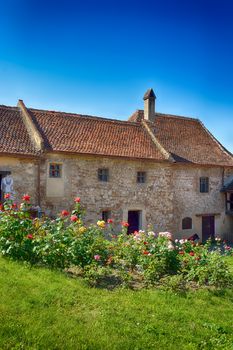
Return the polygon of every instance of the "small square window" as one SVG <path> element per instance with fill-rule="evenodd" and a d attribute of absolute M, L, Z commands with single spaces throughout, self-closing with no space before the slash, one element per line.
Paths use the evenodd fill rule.
<path fill-rule="evenodd" d="M 203 193 L 208 193 L 209 191 L 209 178 L 207 177 L 201 177 L 200 180 L 200 192 Z"/>
<path fill-rule="evenodd" d="M 145 183 L 146 181 L 146 172 L 140 172 L 142 171 L 138 172 L 137 173 L 137 183 Z"/>
<path fill-rule="evenodd" d="M 54 163 L 50 163 L 49 168 L 49 177 L 52 178 L 61 178 L 62 165 L 60 164 Z"/>
<path fill-rule="evenodd" d="M 98 169 L 98 177 L 99 181 L 106 182 L 110 181 L 109 180 L 109 170 L 105 168 L 101 168 L 103 169 Z"/>
<path fill-rule="evenodd" d="M 102 221 L 103 219 L 106 223 L 111 217 L 111 211 L 107 210 L 103 210 L 105 211 L 102 211 Z"/>

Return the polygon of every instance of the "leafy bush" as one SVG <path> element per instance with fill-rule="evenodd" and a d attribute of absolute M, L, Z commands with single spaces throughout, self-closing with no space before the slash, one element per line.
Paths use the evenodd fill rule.
<path fill-rule="evenodd" d="M 232 250 L 227 244 L 222 242 L 217 237 L 215 246 L 210 241 L 203 245 L 186 240 L 174 241 L 170 232 L 162 232 L 157 234 L 150 230 L 136 232 L 131 235 L 127 234 L 127 223 L 123 221 L 121 233 L 113 235 L 113 222 L 110 218 L 107 223 L 101 220 L 95 225 L 85 226 L 83 219 L 85 211 L 80 202 L 80 198 L 76 198 L 73 211 L 69 213 L 64 209 L 54 221 L 48 218 L 34 219 L 31 216 L 30 196 L 25 195 L 19 209 L 8 196 L 0 210 L 0 251 L 2 255 L 18 260 L 23 260 L 33 264 L 38 264 L 61 269 L 77 266 L 81 270 L 84 277 L 93 285 L 97 284 L 101 281 L 114 278 L 122 284 L 130 286 L 141 286 L 162 285 L 167 289 L 177 290 L 186 288 L 187 284 L 193 283 L 197 286 L 212 286 L 220 288 L 232 285 L 232 277 L 222 256 L 232 254 Z"/>

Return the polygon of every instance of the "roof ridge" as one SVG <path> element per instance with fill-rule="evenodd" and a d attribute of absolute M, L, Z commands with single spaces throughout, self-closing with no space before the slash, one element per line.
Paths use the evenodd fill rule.
<path fill-rule="evenodd" d="M 160 116 L 161 116 L 177 119 L 182 119 L 186 120 L 199 121 L 199 118 L 191 117 L 177 115 L 162 113 L 156 112 L 155 115 Z"/>
<path fill-rule="evenodd" d="M 83 118 L 88 118 L 98 120 L 102 120 L 104 121 L 117 123 L 131 125 L 139 126 L 140 125 L 136 122 L 131 122 L 127 120 L 113 119 L 105 117 L 96 116 L 81 114 L 69 112 L 57 111 L 47 110 L 31 108 L 28 108 L 28 110 L 33 112 L 34 111 L 50 113 L 59 114 L 63 115 L 68 116 Z"/>
<path fill-rule="evenodd" d="M 3 109 L 10 109 L 18 111 L 16 110 L 18 110 L 17 106 L 10 106 L 4 105 L 0 105 L 0 108 Z"/>
<path fill-rule="evenodd" d="M 191 117 L 180 115 L 171 114 L 167 113 L 155 112 L 155 116 L 161 116 L 175 118 L 179 119 L 192 120 L 199 121 L 199 118 L 193 117 Z M 145 111 L 141 109 L 137 109 L 134 113 L 139 112 L 143 112 Z"/>

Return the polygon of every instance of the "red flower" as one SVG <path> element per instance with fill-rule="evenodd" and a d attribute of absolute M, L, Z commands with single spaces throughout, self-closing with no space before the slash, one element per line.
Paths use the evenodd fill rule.
<path fill-rule="evenodd" d="M 69 214 L 70 213 L 66 210 L 62 210 L 61 215 L 64 216 L 68 216 Z"/>
<path fill-rule="evenodd" d="M 17 208 L 17 204 L 15 203 L 13 203 L 11 207 L 12 209 L 16 209 Z"/>
<path fill-rule="evenodd" d="M 76 197 L 74 200 L 75 203 L 80 203 L 81 200 L 80 197 Z"/>
<path fill-rule="evenodd" d="M 195 254 L 192 250 L 189 254 L 190 256 L 194 256 Z"/>
<path fill-rule="evenodd" d="M 0 206 L 0 211 L 4 210 L 4 207 L 1 203 Z"/>
<path fill-rule="evenodd" d="M 33 239 L 33 235 L 31 234 L 29 234 L 26 236 L 27 238 L 32 240 Z"/>
<path fill-rule="evenodd" d="M 121 221 L 121 225 L 124 227 L 129 227 L 129 223 L 123 221 L 122 223 Z"/>
<path fill-rule="evenodd" d="M 197 261 L 201 259 L 199 256 L 194 259 L 197 260 Z"/>
<path fill-rule="evenodd" d="M 10 193 L 6 193 L 4 196 L 5 199 L 9 199 L 11 197 Z"/>
<path fill-rule="evenodd" d="M 143 244 L 146 245 L 149 243 L 145 241 L 144 240 Z"/>
<path fill-rule="evenodd" d="M 70 218 L 70 219 L 72 222 L 76 222 L 78 219 L 77 215 L 72 215 Z"/>
<path fill-rule="evenodd" d="M 179 251 L 180 256 L 181 255 L 184 255 L 184 251 Z"/>
<path fill-rule="evenodd" d="M 149 251 L 143 251 L 144 256 L 145 255 L 148 255 L 149 253 Z"/>
<path fill-rule="evenodd" d="M 27 194 L 25 194 L 22 198 L 23 201 L 28 201 L 26 202 L 30 201 L 30 196 Z"/>
<path fill-rule="evenodd" d="M 112 224 L 113 222 L 113 220 L 112 219 L 108 219 L 107 222 L 108 224 Z"/>

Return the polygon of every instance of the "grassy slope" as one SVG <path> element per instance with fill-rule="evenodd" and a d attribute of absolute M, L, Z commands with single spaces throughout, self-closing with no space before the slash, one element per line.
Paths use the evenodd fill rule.
<path fill-rule="evenodd" d="M 139 291 L 121 290 L 110 291 L 90 288 L 85 285 L 83 281 L 66 277 L 61 273 L 39 268 L 30 269 L 22 264 L 8 261 L 0 258 L 0 349 L 96 349 L 182 349 L 233 349 L 233 291 L 229 290 L 220 295 L 206 291 L 193 292 L 184 297 L 160 291 L 150 290 Z M 229 260 L 233 267 L 233 259 Z"/>

